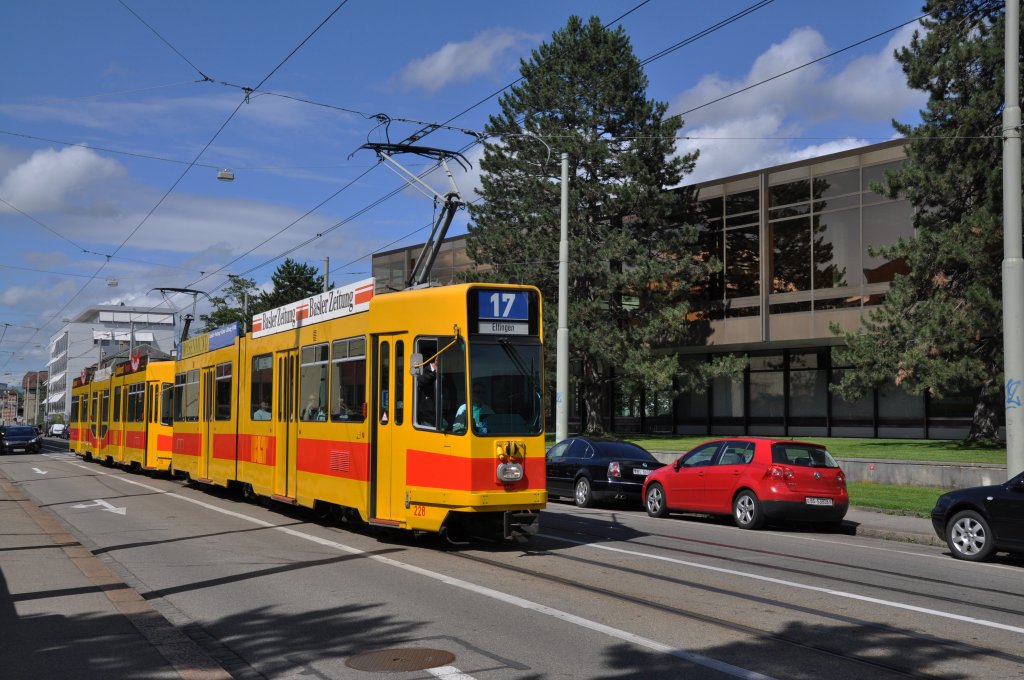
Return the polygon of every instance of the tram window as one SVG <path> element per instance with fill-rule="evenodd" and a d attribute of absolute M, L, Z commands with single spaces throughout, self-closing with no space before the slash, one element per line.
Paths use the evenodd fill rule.
<path fill-rule="evenodd" d="M 404 371 L 404 341 L 396 341 L 395 346 L 394 393 L 394 421 L 395 425 L 401 425 L 404 417 L 404 382 L 405 378 Z"/>
<path fill-rule="evenodd" d="M 161 394 L 160 423 L 167 426 L 173 425 L 173 391 L 174 385 L 171 383 L 162 383 Z"/>
<path fill-rule="evenodd" d="M 121 418 L 121 410 L 122 390 L 122 386 L 117 386 L 114 391 L 113 414 L 113 422 L 120 422 Z"/>
<path fill-rule="evenodd" d="M 197 422 L 199 419 L 200 370 L 196 369 L 186 371 L 186 378 L 184 390 L 184 412 L 185 420 L 191 422 Z"/>
<path fill-rule="evenodd" d="M 174 395 L 172 402 L 173 404 L 173 422 L 185 422 L 184 407 L 184 389 L 186 377 L 184 373 L 175 374 Z"/>
<path fill-rule="evenodd" d="M 145 386 L 142 382 L 137 384 L 129 385 L 127 389 L 127 404 L 125 410 L 125 418 L 126 422 L 143 422 L 143 415 L 145 391 Z"/>
<path fill-rule="evenodd" d="M 439 403 L 438 391 L 441 383 L 437 380 L 436 363 L 437 343 L 436 339 L 418 338 L 416 342 L 416 351 L 426 360 L 426 365 L 422 366 L 422 373 L 418 375 L 414 388 L 415 392 L 414 407 L 414 422 L 417 427 L 435 429 L 437 424 L 437 407 Z"/>
<path fill-rule="evenodd" d="M 365 338 L 360 337 L 333 341 L 332 345 L 331 396 L 331 420 L 335 422 L 350 421 L 363 421 L 365 416 L 363 405 L 366 400 L 366 373 Z"/>
<path fill-rule="evenodd" d="M 385 341 L 380 343 L 379 350 L 379 361 L 380 365 L 379 378 L 379 390 L 378 405 L 379 421 L 383 425 L 388 423 L 389 400 L 390 384 L 390 343 Z"/>
<path fill-rule="evenodd" d="M 101 418 L 100 422 L 104 423 L 108 422 L 109 412 L 109 390 L 103 390 L 101 400 Z"/>
<path fill-rule="evenodd" d="M 98 417 L 99 413 L 99 392 L 93 392 L 92 397 L 91 422 L 95 423 Z"/>
<path fill-rule="evenodd" d="M 303 347 L 300 354 L 300 394 L 304 400 L 300 414 L 300 421 L 325 421 L 328 407 L 328 384 L 329 350 L 327 342 L 320 344 Z"/>
<path fill-rule="evenodd" d="M 414 424 L 422 429 L 438 429 L 459 434 L 465 431 L 454 427 L 458 408 L 465 403 L 466 367 L 464 344 L 452 337 L 416 338 L 416 353 L 421 354 L 426 362 L 421 375 L 417 376 L 414 399 Z"/>
<path fill-rule="evenodd" d="M 79 422 L 79 408 L 80 398 L 77 396 L 72 396 L 71 403 L 70 414 L 69 418 L 70 422 Z"/>
<path fill-rule="evenodd" d="M 215 389 L 215 419 L 219 421 L 227 420 L 231 419 L 232 368 L 232 364 L 229 361 L 216 366 Z"/>
<path fill-rule="evenodd" d="M 271 354 L 266 354 L 253 357 L 252 364 L 252 377 L 251 390 L 250 413 L 253 420 L 270 420 L 272 411 L 273 377 L 273 359 Z"/>

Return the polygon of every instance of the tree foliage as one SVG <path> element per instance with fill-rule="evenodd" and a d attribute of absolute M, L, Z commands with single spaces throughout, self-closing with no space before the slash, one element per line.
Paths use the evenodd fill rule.
<path fill-rule="evenodd" d="M 544 296 L 548 346 L 553 349 L 557 319 L 560 224 L 560 151 L 569 153 L 569 345 L 585 408 L 585 431 L 600 432 L 601 395 L 612 367 L 619 380 L 668 386 L 680 368 L 676 357 L 658 349 L 678 344 L 701 344 L 708 327 L 688 320 L 690 282 L 705 273 L 690 254 L 697 233 L 691 224 L 695 205 L 693 193 L 665 190 L 678 184 L 694 164 L 696 155 L 676 156 L 674 139 L 683 121 L 665 117 L 667 105 L 646 99 L 647 80 L 623 29 L 607 30 L 595 16 L 586 22 L 575 16 L 520 64 L 522 79 L 500 99 L 500 113 L 489 118 L 486 131 L 493 141 L 485 145 L 480 204 L 472 205 L 467 250 L 473 261 L 493 268 L 483 279 L 538 285 Z M 548 351 L 550 378 L 556 352 Z"/>
<path fill-rule="evenodd" d="M 209 331 L 220 326 L 236 322 L 241 323 L 243 328 L 248 328 L 251 317 L 252 304 L 257 298 L 258 291 L 255 280 L 234 275 L 229 275 L 229 283 L 222 296 L 212 296 L 208 299 L 214 307 L 209 314 L 200 314 L 200 320 L 204 323 L 203 330 Z M 246 316 L 246 302 L 248 298 L 250 315 Z"/>
<path fill-rule="evenodd" d="M 256 314 L 323 292 L 323 277 L 316 267 L 287 258 L 275 271 L 272 277 L 272 290 L 260 292 L 253 314 Z"/>
<path fill-rule="evenodd" d="M 288 258 L 277 268 L 272 276 L 272 288 L 268 291 L 260 291 L 253 279 L 233 275 L 229 275 L 229 283 L 223 295 L 209 297 L 214 309 L 208 314 L 199 315 L 207 331 L 222 325 L 238 321 L 248 330 L 253 316 L 269 310 L 323 292 L 323 277 L 316 267 L 298 262 Z M 246 298 L 248 298 L 248 310 L 244 310 Z"/>
<path fill-rule="evenodd" d="M 872 387 L 890 385 L 918 394 L 926 390 L 935 397 L 971 391 L 975 396 L 974 418 L 968 439 L 989 440 L 996 438 L 996 411 L 1000 398 L 1002 366 L 1001 260 L 1002 256 L 1002 151 L 1000 136 L 1004 86 L 1004 4 L 983 0 L 930 0 L 925 6 L 924 33 L 917 31 L 910 45 L 896 53 L 911 87 L 928 92 L 929 100 L 919 125 L 893 123 L 899 132 L 909 138 L 908 159 L 900 171 L 888 173 L 884 190 L 890 197 L 905 196 L 915 208 L 913 237 L 879 250 L 889 259 L 902 258 L 909 272 L 895 279 L 883 302 L 857 334 L 846 334 L 846 347 L 837 354 L 840 361 L 854 366 L 835 388 L 847 398 L 856 398 Z"/>

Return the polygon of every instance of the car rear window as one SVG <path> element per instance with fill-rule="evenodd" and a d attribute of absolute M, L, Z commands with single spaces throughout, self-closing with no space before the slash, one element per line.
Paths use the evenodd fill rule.
<path fill-rule="evenodd" d="M 811 467 L 834 468 L 839 467 L 837 462 L 825 448 L 803 444 L 782 443 L 772 444 L 772 462 L 798 467 Z"/>
<path fill-rule="evenodd" d="M 624 442 L 606 442 L 594 441 L 594 446 L 600 457 L 613 458 L 624 460 L 651 461 L 656 460 L 649 452 L 638 446 Z"/>

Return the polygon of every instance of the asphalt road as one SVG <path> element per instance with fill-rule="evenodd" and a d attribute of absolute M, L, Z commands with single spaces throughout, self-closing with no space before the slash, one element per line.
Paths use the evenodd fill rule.
<path fill-rule="evenodd" d="M 481 544 L 453 549 L 431 537 L 417 538 L 321 525 L 307 512 L 262 507 L 169 480 L 136 475 L 57 453 L 0 458 L 0 472 L 31 500 L 66 523 L 76 538 L 178 629 L 184 631 L 235 678 L 368 678 L 390 669 L 389 678 L 729 678 L 1024 678 L 1024 566 L 1015 561 L 975 565 L 952 560 L 940 546 L 906 544 L 792 526 L 746 533 L 723 521 L 697 517 L 651 519 L 638 509 L 608 508 L 585 510 L 555 502 L 543 513 L 541 533 L 525 545 Z M 398 672 L 401 663 L 419 663 L 421 670 Z"/>

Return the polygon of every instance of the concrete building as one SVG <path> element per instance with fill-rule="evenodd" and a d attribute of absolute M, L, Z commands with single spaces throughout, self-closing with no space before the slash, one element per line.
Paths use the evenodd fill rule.
<path fill-rule="evenodd" d="M 70 395 L 73 379 L 81 374 L 87 366 L 106 365 L 108 357 L 131 346 L 149 346 L 170 354 L 175 346 L 175 322 L 173 313 L 155 311 L 147 307 L 109 306 L 91 306 L 67 321 L 65 326 L 50 338 L 48 372 L 47 423 L 59 415 L 66 419 L 70 411 Z"/>
<path fill-rule="evenodd" d="M 700 227 L 699 254 L 705 258 L 713 256 L 725 263 L 723 271 L 693 286 L 696 314 L 708 321 L 712 332 L 703 346 L 666 348 L 685 362 L 703 362 L 720 353 L 744 355 L 750 364 L 741 377 L 719 379 L 696 392 L 681 394 L 675 385 L 649 385 L 633 390 L 614 380 L 611 366 L 603 413 L 609 431 L 689 434 L 957 438 L 966 435 L 972 415 L 973 395 L 955 395 L 942 400 L 912 395 L 895 388 L 879 390 L 852 404 L 829 392 L 828 386 L 845 367 L 835 363 L 832 350 L 843 342 L 829 330 L 832 323 L 845 331 L 856 331 L 863 317 L 881 302 L 895 275 L 906 270 L 903 262 L 887 260 L 871 250 L 913 235 L 912 208 L 906 200 L 891 200 L 871 190 L 872 183 L 883 181 L 885 170 L 899 167 L 905 157 L 904 142 L 898 140 L 701 183 L 696 187 L 709 219 Z M 400 288 L 421 248 L 416 246 L 375 254 L 372 265 L 379 292 Z M 458 272 L 474 267 L 465 254 L 464 236 L 446 240 L 430 279 L 441 285 L 453 282 Z M 579 428 L 580 404 L 569 390 L 570 429 Z M 545 334 L 553 349 L 554 328 Z"/>
<path fill-rule="evenodd" d="M 20 422 L 20 394 L 16 390 L 4 387 L 0 392 L 0 424 L 7 424 Z"/>
<path fill-rule="evenodd" d="M 45 399 L 48 376 L 47 371 L 33 371 L 25 374 L 22 380 L 22 387 L 24 398 L 22 408 L 23 422 L 30 424 L 40 424 L 45 422 L 46 413 L 42 406 L 40 400 Z"/>

